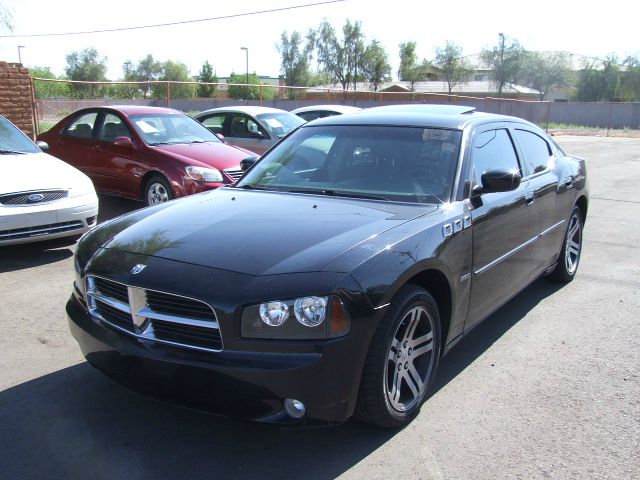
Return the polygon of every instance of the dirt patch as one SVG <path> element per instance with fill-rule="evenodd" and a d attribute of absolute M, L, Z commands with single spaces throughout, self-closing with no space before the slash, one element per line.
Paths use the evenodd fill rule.
<path fill-rule="evenodd" d="M 640 138 L 640 130 L 636 130 L 628 129 L 624 130 L 587 128 L 563 129 L 551 128 L 547 131 L 553 136 L 561 136 L 565 135 L 574 136 L 610 137 L 629 138 Z"/>

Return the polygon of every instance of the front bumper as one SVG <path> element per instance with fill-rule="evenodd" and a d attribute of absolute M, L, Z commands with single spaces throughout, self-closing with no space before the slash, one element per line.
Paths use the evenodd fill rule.
<path fill-rule="evenodd" d="M 94 193 L 77 197 L 67 198 L 62 200 L 40 205 L 36 204 L 27 206 L 0 206 L 0 246 L 34 242 L 82 234 L 97 224 L 98 206 L 98 199 Z"/>
<path fill-rule="evenodd" d="M 281 353 L 250 351 L 203 352 L 145 340 L 124 334 L 92 318 L 78 299 L 73 295 L 66 305 L 70 328 L 88 362 L 116 381 L 144 395 L 202 410 L 261 421 L 283 421 L 292 419 L 284 414 L 284 399 L 291 398 L 303 402 L 306 408 L 306 418 L 332 422 L 344 421 L 353 414 L 368 334 L 360 335 L 356 331 L 340 339 L 324 342 L 316 348 L 303 352 Z"/>

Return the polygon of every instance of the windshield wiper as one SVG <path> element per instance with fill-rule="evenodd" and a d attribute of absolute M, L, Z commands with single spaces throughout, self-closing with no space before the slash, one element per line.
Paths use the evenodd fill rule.
<path fill-rule="evenodd" d="M 322 195 L 349 198 L 389 201 L 389 199 L 383 196 L 364 194 L 352 192 L 331 190 L 332 189 L 292 189 L 288 192 L 297 193 L 301 193 Z"/>
<path fill-rule="evenodd" d="M 245 184 L 240 186 L 236 185 L 233 185 L 233 189 L 234 188 L 249 190 L 273 190 L 271 189 L 266 187 L 253 185 L 251 184 Z"/>

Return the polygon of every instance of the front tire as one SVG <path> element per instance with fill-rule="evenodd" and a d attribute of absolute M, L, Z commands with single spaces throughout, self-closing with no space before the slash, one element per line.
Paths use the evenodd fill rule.
<path fill-rule="evenodd" d="M 365 422 L 378 426 L 391 428 L 405 426 L 417 415 L 435 378 L 440 355 L 441 335 L 440 318 L 436 302 L 426 290 L 413 285 L 405 285 L 394 297 L 374 336 L 365 362 L 356 409 L 356 417 Z"/>
<path fill-rule="evenodd" d="M 573 210 L 570 217 L 559 257 L 556 265 L 550 276 L 551 279 L 562 283 L 567 283 L 573 280 L 578 269 L 582 248 L 583 219 L 581 209 L 576 206 Z"/>
<path fill-rule="evenodd" d="M 150 206 L 167 202 L 173 198 L 173 194 L 169 183 L 166 178 L 160 175 L 154 175 L 145 183 L 144 197 L 146 204 Z"/>

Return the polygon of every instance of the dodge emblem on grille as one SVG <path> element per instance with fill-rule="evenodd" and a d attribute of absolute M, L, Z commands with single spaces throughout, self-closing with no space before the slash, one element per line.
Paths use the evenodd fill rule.
<path fill-rule="evenodd" d="M 130 273 L 134 275 L 139 273 L 143 271 L 146 267 L 146 265 L 144 264 L 135 264 L 130 271 Z"/>
<path fill-rule="evenodd" d="M 46 197 L 42 194 L 38 193 L 37 194 L 33 194 L 28 196 L 28 199 L 29 201 L 34 203 L 41 202 Z"/>

